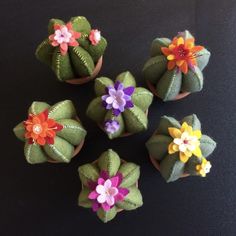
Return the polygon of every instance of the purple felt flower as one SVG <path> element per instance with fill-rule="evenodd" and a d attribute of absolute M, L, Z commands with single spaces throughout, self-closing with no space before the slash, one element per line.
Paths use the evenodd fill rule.
<path fill-rule="evenodd" d="M 114 86 L 108 86 L 107 89 L 107 94 L 102 96 L 103 103 L 104 107 L 108 110 L 112 109 L 114 115 L 117 116 L 126 109 L 134 107 L 131 96 L 133 93 L 135 88 L 132 86 L 124 88 L 123 84 L 121 82 L 117 81 Z"/>
<path fill-rule="evenodd" d="M 119 122 L 116 120 L 106 120 L 104 126 L 105 131 L 109 134 L 113 134 L 119 130 L 120 126 Z"/>
<path fill-rule="evenodd" d="M 110 178 L 107 172 L 102 170 L 98 179 L 97 182 L 90 182 L 89 185 L 91 191 L 88 196 L 89 199 L 93 201 L 92 207 L 93 211 L 97 211 L 101 206 L 104 211 L 108 211 L 117 203 L 115 202 L 123 201 L 125 197 L 129 192 L 129 190 L 128 189 L 119 187 L 121 183 L 123 178 L 121 173 L 118 173 L 114 176 Z"/>

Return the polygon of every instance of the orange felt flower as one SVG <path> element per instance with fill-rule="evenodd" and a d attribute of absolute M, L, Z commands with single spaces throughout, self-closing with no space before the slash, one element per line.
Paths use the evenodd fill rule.
<path fill-rule="evenodd" d="M 31 144 L 36 143 L 42 146 L 46 144 L 54 144 L 54 139 L 56 135 L 56 132 L 62 130 L 63 126 L 57 123 L 55 120 L 48 118 L 48 110 L 46 110 L 36 115 L 32 114 L 29 114 L 28 119 L 29 120 L 24 121 L 24 125 L 26 130 L 25 137 L 29 142 Z"/>
<path fill-rule="evenodd" d="M 198 65 L 196 60 L 197 54 L 195 54 L 205 48 L 202 46 L 195 46 L 195 39 L 193 38 L 185 39 L 182 37 L 175 37 L 172 41 L 170 45 L 167 47 L 162 47 L 161 50 L 163 54 L 167 57 L 168 63 L 167 68 L 168 66 L 168 70 L 172 70 L 177 66 L 185 75 L 188 71 L 188 68 L 191 67 Z"/>

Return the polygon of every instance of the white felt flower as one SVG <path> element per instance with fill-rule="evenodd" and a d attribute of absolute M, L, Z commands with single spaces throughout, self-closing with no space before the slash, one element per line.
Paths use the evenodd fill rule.
<path fill-rule="evenodd" d="M 66 26 L 62 26 L 64 27 L 61 27 L 61 29 L 57 29 L 55 32 L 54 40 L 58 42 L 60 44 L 65 43 L 69 43 L 72 36 L 73 35 L 69 32 L 67 27 Z"/>

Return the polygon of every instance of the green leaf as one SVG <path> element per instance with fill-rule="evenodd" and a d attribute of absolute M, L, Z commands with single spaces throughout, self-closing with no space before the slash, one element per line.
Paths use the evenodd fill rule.
<path fill-rule="evenodd" d="M 32 114 L 36 115 L 40 113 L 45 111 L 45 110 L 50 108 L 50 105 L 44 102 L 40 102 L 36 101 L 32 103 L 28 111 L 29 114 Z"/>
<path fill-rule="evenodd" d="M 185 163 L 181 162 L 179 159 L 179 152 L 176 152 L 176 153 L 169 155 L 168 155 L 161 161 L 160 166 L 160 172 L 163 177 L 166 181 L 167 182 L 171 182 L 175 181 L 181 177 L 184 172 Z"/>
<path fill-rule="evenodd" d="M 55 48 L 51 46 L 50 42 L 49 44 L 49 40 L 48 38 L 46 39 L 40 44 L 39 45 L 36 50 L 35 54 L 37 59 L 42 62 L 51 67 L 52 63 L 52 56 Z"/>
<path fill-rule="evenodd" d="M 106 94 L 106 88 L 109 86 L 113 86 L 114 84 L 112 80 L 106 77 L 100 77 L 95 79 L 95 83 L 94 88 L 95 86 L 95 92 L 97 96 L 101 96 L 105 94 Z"/>
<path fill-rule="evenodd" d="M 131 86 L 136 87 L 136 83 L 135 79 L 132 74 L 128 71 L 127 71 L 125 72 L 124 72 L 120 74 L 116 77 L 116 81 L 120 81 L 124 86 L 124 87 L 128 87 Z"/>
<path fill-rule="evenodd" d="M 79 174 L 80 178 L 81 181 L 83 185 L 88 187 L 88 183 L 92 181 L 92 182 L 96 182 L 99 177 L 99 171 L 97 167 L 95 165 L 91 164 L 87 164 L 80 166 L 78 169 Z"/>
<path fill-rule="evenodd" d="M 25 156 L 28 163 L 33 164 L 35 164 L 47 162 L 48 158 L 46 154 L 43 150 L 42 147 L 37 144 L 28 144 L 28 142 L 25 143 L 24 152 Z"/>
<path fill-rule="evenodd" d="M 110 221 L 114 218 L 115 218 L 116 214 L 117 214 L 117 210 L 115 206 L 113 207 L 108 211 L 104 211 L 101 207 L 97 212 L 97 215 L 101 221 L 104 221 L 102 222 L 106 223 Z"/>
<path fill-rule="evenodd" d="M 142 70 L 144 78 L 154 84 L 156 84 L 159 80 L 161 77 L 165 72 L 167 68 L 167 60 L 165 56 L 161 55 L 150 58 L 147 62 L 146 62 Z"/>
<path fill-rule="evenodd" d="M 24 141 L 25 141 L 25 131 L 26 133 L 25 127 L 23 122 L 20 123 L 16 126 L 15 127 L 13 130 L 14 133 L 19 140 Z"/>
<path fill-rule="evenodd" d="M 75 16 L 77 17 L 72 17 L 70 20 L 71 24 L 72 22 L 73 29 L 74 31 L 81 32 L 88 34 L 90 33 L 91 27 L 91 26 L 87 19 L 83 16 Z"/>
<path fill-rule="evenodd" d="M 133 163 L 129 162 L 125 163 L 123 163 L 120 167 L 118 171 L 118 172 L 122 174 L 123 178 L 122 182 L 120 186 L 125 188 L 130 187 L 135 184 L 138 180 L 140 176 L 140 167 L 137 165 Z"/>
<path fill-rule="evenodd" d="M 189 69 L 188 73 L 187 74 L 183 76 L 182 83 L 181 91 L 192 92 L 197 92 L 202 90 L 203 86 L 203 76 L 201 70 L 197 67 L 195 67 L 194 70 Z"/>
<path fill-rule="evenodd" d="M 77 75 L 83 77 L 91 76 L 94 70 L 94 63 L 92 58 L 86 50 L 79 46 L 75 46 L 77 47 L 71 47 L 69 48 L 70 52 L 71 60 L 74 67 L 74 69 Z"/>
<path fill-rule="evenodd" d="M 170 136 L 169 135 L 169 133 L 168 128 L 171 127 L 180 128 L 181 126 L 180 124 L 175 118 L 166 116 L 162 116 L 158 127 L 156 131 L 154 132 L 157 134 L 161 134 Z"/>
<path fill-rule="evenodd" d="M 64 139 L 74 146 L 80 144 L 82 140 L 84 140 L 85 137 L 87 133 L 85 129 L 83 127 L 77 120 L 67 119 L 61 119 L 56 121 L 63 126 L 63 129 L 61 131 L 57 132 L 57 136 L 58 136 Z"/>
<path fill-rule="evenodd" d="M 163 76 L 161 77 L 156 86 L 157 93 L 163 100 L 164 101 L 168 101 L 172 100 L 180 93 L 182 81 L 182 73 L 180 72 L 176 69 L 172 70 L 167 70 Z"/>
<path fill-rule="evenodd" d="M 126 109 L 123 113 L 126 129 L 129 133 L 137 133 L 147 129 L 148 121 L 146 114 L 138 107 L 134 105 L 134 107 L 129 109 Z"/>
<path fill-rule="evenodd" d="M 186 123 L 191 126 L 192 126 L 193 130 L 201 130 L 201 125 L 200 121 L 196 115 L 194 114 L 187 116 L 182 119 L 181 123 L 187 122 Z"/>
<path fill-rule="evenodd" d="M 116 203 L 116 206 L 122 209 L 127 210 L 133 210 L 137 208 L 142 206 L 143 204 L 142 196 L 138 188 L 134 187 L 129 188 L 129 192 L 127 196 L 123 199 L 125 200 Z"/>
<path fill-rule="evenodd" d="M 187 39 L 192 38 L 194 38 L 192 34 L 187 30 L 186 30 L 182 32 L 183 36 L 183 38 Z"/>
<path fill-rule="evenodd" d="M 74 106 L 71 100 L 65 100 L 60 102 L 59 102 L 52 106 L 51 107 L 49 110 L 49 118 L 51 118 L 55 120 L 64 119 L 68 119 L 75 118 L 76 116 L 76 111 Z"/>
<path fill-rule="evenodd" d="M 52 58 L 52 68 L 57 77 L 60 81 L 64 81 L 67 80 L 72 79 L 75 77 L 71 63 L 71 61 L 68 53 L 67 53 L 64 55 L 62 55 L 59 48 L 56 48 L 54 51 Z"/>
<path fill-rule="evenodd" d="M 50 19 L 48 26 L 48 33 L 49 35 L 54 34 L 55 30 L 54 29 L 54 25 L 57 24 L 61 25 L 65 25 L 65 22 L 59 19 Z"/>
<path fill-rule="evenodd" d="M 49 144 L 44 145 L 43 148 L 46 153 L 52 160 L 65 163 L 69 163 L 74 153 L 74 148 L 70 143 L 65 140 L 61 138 L 56 136 L 54 139 L 54 143 L 53 145 Z"/>
<path fill-rule="evenodd" d="M 171 40 L 167 38 L 157 38 L 153 40 L 151 47 L 151 57 L 157 56 L 158 55 L 162 55 L 161 47 L 168 47 L 171 42 Z"/>
<path fill-rule="evenodd" d="M 92 206 L 92 202 L 89 198 L 88 200 L 88 196 L 91 190 L 87 189 L 89 188 L 84 187 L 83 188 L 80 193 L 79 196 L 78 201 L 78 205 L 86 208 L 91 208 Z"/>
<path fill-rule="evenodd" d="M 215 149 L 217 144 L 216 143 L 213 139 L 206 135 L 202 135 L 201 139 L 200 140 L 200 148 L 202 152 L 202 154 L 205 158 L 209 156 L 214 150 Z"/>
<path fill-rule="evenodd" d="M 134 104 L 145 112 L 147 111 L 152 102 L 153 98 L 153 94 L 146 89 L 141 87 L 136 87 L 134 92 L 132 96 L 132 101 Z"/>
<path fill-rule="evenodd" d="M 118 154 L 111 149 L 108 149 L 108 150 L 102 153 L 98 160 L 98 166 L 100 169 L 101 170 L 107 171 L 110 177 L 115 176 L 120 166 L 120 164 L 121 162 L 119 157 Z"/>
<path fill-rule="evenodd" d="M 89 103 L 86 113 L 88 117 L 98 123 L 102 123 L 104 122 L 104 118 L 107 111 L 103 106 L 101 97 L 98 97 L 94 99 Z"/>
<path fill-rule="evenodd" d="M 209 61 L 211 54 L 208 50 L 204 48 L 204 49 L 196 53 L 197 55 L 196 60 L 197 58 L 197 65 L 201 71 L 206 67 Z"/>
<path fill-rule="evenodd" d="M 147 148 L 150 156 L 153 158 L 154 158 L 159 161 L 163 159 L 168 153 L 168 147 L 169 145 L 173 140 L 174 139 L 168 136 L 162 135 L 154 135 L 147 141 L 146 146 Z"/>

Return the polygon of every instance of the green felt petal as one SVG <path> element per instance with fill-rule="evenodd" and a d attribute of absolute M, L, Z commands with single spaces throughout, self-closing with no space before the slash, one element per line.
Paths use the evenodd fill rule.
<path fill-rule="evenodd" d="M 51 66 L 52 62 L 52 56 L 55 48 L 49 43 L 49 39 L 48 38 L 44 40 L 37 48 L 35 54 L 37 59 L 42 62 L 49 66 Z"/>
<path fill-rule="evenodd" d="M 201 158 L 197 158 L 196 156 L 192 156 L 185 165 L 185 167 L 184 172 L 191 175 L 198 175 L 197 171 L 196 170 L 196 165 L 200 164 L 201 162 Z"/>
<path fill-rule="evenodd" d="M 187 30 L 186 30 L 182 32 L 183 36 L 185 39 L 194 38 L 192 34 Z"/>
<path fill-rule="evenodd" d="M 75 77 L 72 66 L 71 65 L 71 61 L 68 53 L 67 53 L 64 55 L 62 55 L 59 48 L 58 47 L 54 49 L 54 50 L 52 58 L 52 68 L 57 77 L 60 81 L 64 81 L 67 80 L 72 79 Z"/>
<path fill-rule="evenodd" d="M 40 113 L 50 108 L 50 105 L 44 102 L 40 102 L 36 101 L 32 103 L 28 111 L 29 114 L 33 114 L 35 115 Z"/>
<path fill-rule="evenodd" d="M 109 86 L 114 84 L 112 80 L 106 77 L 98 77 L 100 78 L 96 78 L 95 80 L 94 89 L 95 87 L 95 92 L 97 96 L 101 96 L 105 94 L 106 94 L 106 88 Z"/>
<path fill-rule="evenodd" d="M 118 172 L 122 174 L 123 178 L 122 182 L 120 186 L 126 188 L 131 186 L 135 184 L 138 180 L 140 176 L 140 167 L 133 163 L 129 162 L 127 163 L 123 163 L 120 167 L 118 171 Z"/>
<path fill-rule="evenodd" d="M 77 120 L 67 119 L 61 119 L 56 121 L 63 126 L 63 128 L 61 131 L 57 132 L 57 136 L 58 136 L 64 139 L 74 146 L 80 144 L 81 142 L 85 137 L 87 132 Z"/>
<path fill-rule="evenodd" d="M 160 166 L 160 172 L 163 177 L 166 181 L 167 182 L 172 182 L 180 178 L 181 176 L 184 172 L 185 163 L 181 162 L 179 159 L 179 152 L 176 152 L 176 153 L 169 155 L 168 155 L 161 161 Z"/>
<path fill-rule="evenodd" d="M 117 212 L 116 206 L 112 207 L 109 211 L 105 211 L 101 208 L 97 211 L 97 215 L 102 222 L 106 223 L 112 220 L 116 216 Z"/>
<path fill-rule="evenodd" d="M 43 148 L 47 155 L 53 160 L 60 162 L 69 163 L 72 157 L 74 152 L 74 148 L 70 143 L 65 140 L 61 138 L 56 136 L 54 139 L 54 143 L 53 145 L 49 145 L 47 144 L 43 146 Z"/>
<path fill-rule="evenodd" d="M 154 132 L 157 134 L 161 134 L 169 136 L 169 133 L 168 128 L 171 127 L 180 128 L 181 126 L 180 124 L 175 118 L 166 116 L 162 116 L 158 127 L 156 131 Z"/>
<path fill-rule="evenodd" d="M 146 89 L 141 87 L 137 87 L 136 86 L 135 91 L 132 96 L 132 100 L 134 104 L 143 110 L 144 112 L 147 111 L 152 102 L 153 98 L 153 94 Z"/>
<path fill-rule="evenodd" d="M 122 209 L 127 210 L 133 210 L 137 208 L 142 206 L 143 204 L 142 196 L 138 188 L 137 188 L 133 186 L 129 188 L 129 192 L 127 196 L 123 199 L 125 200 L 116 203 L 116 206 Z"/>
<path fill-rule="evenodd" d="M 120 164 L 121 162 L 119 157 L 118 154 L 111 149 L 108 149 L 108 150 L 102 153 L 98 160 L 98 167 L 100 168 L 101 172 L 102 170 L 107 171 L 110 177 L 115 176 L 120 166 Z"/>
<path fill-rule="evenodd" d="M 103 106 L 101 97 L 98 97 L 94 99 L 89 103 L 86 113 L 89 118 L 97 122 L 98 123 L 103 123 L 105 115 L 107 111 Z"/>
<path fill-rule="evenodd" d="M 81 181 L 83 185 L 88 187 L 88 183 L 91 181 L 96 182 L 99 177 L 99 171 L 97 167 L 95 165 L 91 164 L 87 164 L 80 166 L 78 169 L 79 174 L 80 178 Z"/>
<path fill-rule="evenodd" d="M 64 119 L 68 119 L 75 118 L 76 116 L 76 111 L 74 106 L 71 100 L 66 100 L 59 102 L 52 106 L 49 110 L 49 118 L 56 119 L 54 120 Z"/>
<path fill-rule="evenodd" d="M 195 67 L 194 70 L 189 69 L 188 73 L 185 75 L 183 75 L 182 84 L 182 88 L 181 86 L 182 91 L 191 92 L 197 92 L 202 90 L 203 86 L 203 76 L 201 70 L 197 67 Z"/>
<path fill-rule="evenodd" d="M 161 77 L 165 72 L 167 67 L 167 61 L 166 57 L 162 55 L 158 55 L 158 56 L 153 57 L 148 60 L 145 64 L 142 71 L 143 71 L 143 74 L 144 78 L 154 84 L 156 84 Z"/>
<path fill-rule="evenodd" d="M 211 54 L 208 50 L 204 48 L 204 49 L 198 52 L 197 53 L 197 64 L 200 70 L 203 70 L 207 65 L 209 61 Z"/>
<path fill-rule="evenodd" d="M 16 126 L 14 127 L 13 131 L 17 138 L 22 141 L 25 141 L 25 131 L 26 133 L 25 127 L 23 122 L 20 123 Z"/>
<path fill-rule="evenodd" d="M 187 116 L 182 119 L 181 124 L 185 122 L 189 125 L 192 126 L 193 130 L 201 130 L 201 125 L 200 121 L 196 115 L 194 114 Z"/>
<path fill-rule="evenodd" d="M 139 132 L 147 129 L 148 121 L 146 114 L 138 107 L 134 105 L 134 107 L 129 109 L 126 109 L 123 113 L 126 129 L 129 133 L 137 133 Z"/>
<path fill-rule="evenodd" d="M 48 31 L 49 35 L 54 34 L 55 30 L 54 29 L 54 25 L 57 24 L 61 25 L 65 25 L 65 22 L 59 19 L 50 19 L 48 26 Z"/>
<path fill-rule="evenodd" d="M 69 49 L 72 63 L 74 67 L 74 69 L 78 76 L 84 77 L 89 76 L 91 76 L 94 70 L 94 63 L 92 58 L 86 50 L 79 46 L 75 46 L 77 47 L 70 47 Z"/>
<path fill-rule="evenodd" d="M 133 86 L 136 87 L 136 83 L 135 79 L 132 74 L 128 71 L 124 72 L 120 74 L 116 77 L 116 81 L 120 81 L 124 86 L 125 87 Z"/>
<path fill-rule="evenodd" d="M 28 144 L 27 142 L 25 143 L 24 152 L 25 156 L 28 163 L 32 164 L 36 164 L 40 163 L 47 162 L 48 158 L 46 154 L 43 150 L 42 147 L 37 144 Z"/>
<path fill-rule="evenodd" d="M 151 47 L 151 57 L 157 56 L 158 55 L 162 55 L 161 47 L 168 47 L 168 46 L 171 42 L 171 40 L 167 38 L 157 38 L 153 40 Z"/>
<path fill-rule="evenodd" d="M 114 120 L 115 120 L 119 122 L 119 128 L 116 132 L 112 134 L 108 134 L 108 137 L 111 139 L 119 137 L 125 132 L 125 126 L 123 118 L 121 114 L 118 116 L 114 116 L 112 110 L 109 110 L 106 114 L 104 121 L 113 119 Z"/>
<path fill-rule="evenodd" d="M 83 32 L 87 34 L 89 34 L 90 30 L 91 30 L 91 26 L 87 19 L 83 16 L 75 16 L 77 17 L 72 17 L 70 20 L 71 24 L 72 22 L 73 30 L 79 32 Z"/>
<path fill-rule="evenodd" d="M 159 161 L 163 159 L 168 153 L 168 147 L 169 145 L 173 140 L 174 139 L 168 136 L 162 135 L 154 135 L 147 141 L 146 146 L 147 148 L 150 156 L 153 158 L 154 158 Z"/>
<path fill-rule="evenodd" d="M 163 100 L 164 101 L 169 101 L 174 99 L 180 92 L 182 80 L 182 73 L 180 72 L 176 69 L 172 70 L 167 70 L 163 76 L 162 76 L 158 82 L 156 87 L 157 93 Z"/>
<path fill-rule="evenodd" d="M 206 135 L 202 135 L 201 139 L 200 140 L 200 148 L 202 152 L 202 154 L 204 157 L 208 157 L 214 150 L 215 149 L 217 144 L 216 143 L 213 139 Z"/>
<path fill-rule="evenodd" d="M 92 206 L 92 202 L 89 198 L 88 200 L 88 196 L 91 191 L 92 190 L 87 189 L 89 188 L 84 187 L 83 188 L 80 193 L 79 196 L 78 201 L 78 205 L 86 208 L 91 208 Z"/>

